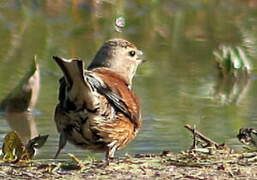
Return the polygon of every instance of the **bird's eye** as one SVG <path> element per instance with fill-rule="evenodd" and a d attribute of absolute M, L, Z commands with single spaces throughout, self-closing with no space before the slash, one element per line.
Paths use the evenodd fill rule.
<path fill-rule="evenodd" d="M 135 56 L 136 52 L 133 50 L 131 51 L 129 51 L 129 55 L 132 57 Z"/>

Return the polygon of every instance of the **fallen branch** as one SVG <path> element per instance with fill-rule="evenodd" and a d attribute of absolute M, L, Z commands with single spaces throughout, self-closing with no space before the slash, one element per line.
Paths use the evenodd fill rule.
<path fill-rule="evenodd" d="M 220 147 L 220 144 L 219 144 L 205 136 L 194 128 L 193 129 L 190 125 L 186 124 L 184 127 L 190 131 L 191 131 L 192 135 L 193 133 L 194 140 L 193 145 L 196 146 L 195 140 L 196 138 L 194 137 L 197 137 L 203 141 L 208 145 L 206 146 L 215 146 L 216 148 Z M 195 148 L 194 146 L 193 148 Z"/>

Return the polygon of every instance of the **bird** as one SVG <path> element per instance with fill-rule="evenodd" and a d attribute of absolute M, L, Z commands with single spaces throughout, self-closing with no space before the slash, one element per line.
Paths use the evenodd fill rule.
<path fill-rule="evenodd" d="M 59 81 L 60 85 L 59 90 L 59 101 L 55 109 L 54 118 L 59 134 L 59 144 L 55 159 L 68 142 L 82 149 L 90 150 L 96 152 L 105 152 L 105 160 L 108 165 L 111 158 L 113 159 L 115 151 L 125 147 L 129 142 L 135 138 L 142 125 L 141 110 L 139 98 L 132 89 L 132 81 L 138 67 L 141 64 L 145 61 L 143 58 L 143 52 L 137 48 L 134 44 L 124 39 L 115 38 L 108 40 L 100 47 L 92 61 L 86 69 L 84 67 L 84 61 L 78 58 L 67 59 L 53 55 L 53 58 L 62 71 L 63 76 Z"/>

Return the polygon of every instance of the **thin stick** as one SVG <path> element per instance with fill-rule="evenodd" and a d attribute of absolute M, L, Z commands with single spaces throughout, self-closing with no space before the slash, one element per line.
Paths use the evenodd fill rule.
<path fill-rule="evenodd" d="M 196 149 L 197 144 L 196 140 L 196 136 L 195 129 L 196 129 L 195 124 L 192 132 L 193 134 L 193 144 L 191 149 Z"/>
<path fill-rule="evenodd" d="M 184 127 L 192 132 L 194 136 L 196 136 L 205 142 L 210 145 L 216 145 L 214 146 L 219 147 L 219 144 L 203 135 L 203 134 L 199 132 L 194 128 L 193 129 L 190 125 L 186 124 Z"/>

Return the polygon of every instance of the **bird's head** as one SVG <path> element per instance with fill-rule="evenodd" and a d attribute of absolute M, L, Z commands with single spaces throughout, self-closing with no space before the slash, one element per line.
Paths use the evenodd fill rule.
<path fill-rule="evenodd" d="M 103 67 L 108 69 L 119 74 L 121 76 L 129 83 L 127 84 L 131 84 L 133 78 L 136 72 L 138 65 L 142 63 L 143 61 L 142 57 L 143 53 L 143 52 L 137 49 L 135 45 L 128 41 L 123 39 L 113 39 L 106 41 L 103 45 L 98 51 L 95 57 L 92 62 L 87 69 L 91 70 L 97 68 L 101 68 Z"/>

